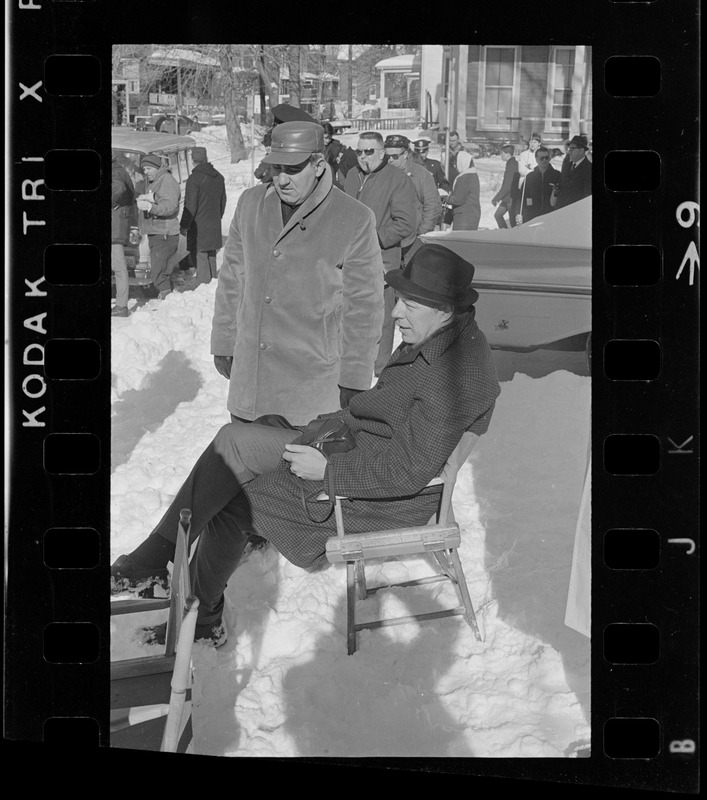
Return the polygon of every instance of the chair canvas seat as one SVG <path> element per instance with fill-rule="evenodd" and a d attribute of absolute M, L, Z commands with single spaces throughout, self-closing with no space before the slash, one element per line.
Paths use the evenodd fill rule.
<path fill-rule="evenodd" d="M 357 632 L 365 628 L 375 628 L 421 620 L 427 620 L 463 614 L 478 641 L 482 640 L 469 594 L 458 551 L 461 541 L 460 528 L 454 520 L 451 499 L 458 472 L 469 456 L 478 436 L 466 431 L 438 477 L 432 479 L 422 491 L 436 490 L 440 495 L 439 509 L 426 525 L 354 534 L 345 534 L 340 496 L 336 497 L 334 507 L 338 534 L 329 538 L 326 545 L 326 557 L 332 563 L 345 563 L 347 568 L 347 639 L 349 656 L 355 652 L 357 645 Z M 363 623 L 356 623 L 356 602 L 382 589 L 416 586 L 448 579 L 453 585 L 460 603 L 457 607 L 429 613 L 395 618 L 385 618 Z M 366 586 L 365 566 L 367 561 L 432 553 L 443 573 L 413 580 L 371 587 Z M 329 500 L 327 493 L 321 493 L 316 500 Z"/>

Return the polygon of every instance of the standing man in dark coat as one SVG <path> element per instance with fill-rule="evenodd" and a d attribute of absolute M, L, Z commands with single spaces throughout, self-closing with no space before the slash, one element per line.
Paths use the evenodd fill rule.
<path fill-rule="evenodd" d="M 509 228 L 504 217 L 508 212 L 510 227 L 514 227 L 516 223 L 515 197 L 517 190 L 519 178 L 518 163 L 514 156 L 515 149 L 513 145 L 506 145 L 501 148 L 501 158 L 506 163 L 501 187 L 491 201 L 493 206 L 499 205 L 494 214 L 499 228 Z"/>
<path fill-rule="evenodd" d="M 403 259 L 418 237 L 433 230 L 442 213 L 442 203 L 432 175 L 424 167 L 413 160 L 409 139 L 401 135 L 392 135 L 385 138 L 384 146 L 386 155 L 390 163 L 405 173 L 412 181 L 416 192 L 418 207 L 418 226 L 415 232 L 401 243 Z"/>
<path fill-rule="evenodd" d="M 567 146 L 568 152 L 567 163 L 563 165 L 561 177 L 558 186 L 553 195 L 552 206 L 557 209 L 564 207 L 592 194 L 592 164 L 587 157 L 588 143 L 587 138 L 581 135 L 575 135 L 569 142 Z"/>
<path fill-rule="evenodd" d="M 432 175 L 437 187 L 447 194 L 451 193 L 451 188 L 443 169 L 440 161 L 428 157 L 430 143 L 428 139 L 420 139 L 413 142 L 414 150 L 414 155 L 419 159 L 418 163 L 422 164 Z"/>
<path fill-rule="evenodd" d="M 349 170 L 344 183 L 345 192 L 373 210 L 376 220 L 376 228 L 385 271 L 400 267 L 402 253 L 402 242 L 417 231 L 417 195 L 412 181 L 400 170 L 390 164 L 385 153 L 383 136 L 377 131 L 361 132 L 356 151 L 358 163 L 356 168 Z M 375 376 L 379 376 L 392 351 L 394 328 L 391 313 L 394 303 L 394 290 L 387 285 L 384 290 L 385 311 L 379 348 L 374 367 Z"/>
<path fill-rule="evenodd" d="M 110 315 L 124 317 L 130 314 L 127 306 L 129 297 L 129 277 L 124 252 L 124 245 L 129 244 L 129 235 L 131 224 L 136 214 L 134 189 L 131 178 L 125 169 L 112 157 L 112 212 L 111 267 L 115 277 L 116 301 Z"/>
<path fill-rule="evenodd" d="M 378 385 L 354 397 L 348 408 L 324 416 L 340 418 L 355 435 L 356 448 L 329 456 L 328 466 L 336 491 L 348 497 L 342 514 L 347 530 L 354 533 L 426 524 L 437 508 L 438 497 L 419 493 L 439 473 L 466 430 L 480 436 L 487 431 L 500 388 L 490 348 L 474 319 L 474 304 L 479 296 L 472 286 L 474 266 L 440 244 L 421 245 L 403 269 L 387 272 L 385 278 L 399 296 L 392 313 L 401 330 L 402 342 L 387 364 Z M 224 591 L 239 562 L 251 530 L 270 541 L 294 565 L 307 569 L 324 556 L 327 539 L 336 533 L 334 514 L 319 523 L 310 520 L 302 495 L 310 502 L 328 488 L 324 481 L 327 460 L 317 449 L 297 443 L 299 431 L 254 424 L 232 423 L 223 427 L 204 451 L 155 530 L 132 553 L 119 557 L 110 570 L 117 591 L 142 576 L 165 576 L 168 561 L 173 560 L 180 508 L 192 509 L 191 533 L 200 539 L 190 565 L 193 591 L 199 600 L 196 639 L 217 647 L 225 643 L 227 634 L 223 621 Z"/>
<path fill-rule="evenodd" d="M 333 126 L 328 121 L 321 124 L 324 131 L 324 140 L 325 146 L 324 153 L 325 159 L 331 168 L 334 180 L 335 186 L 343 190 L 343 182 L 348 171 L 352 167 L 357 165 L 357 160 L 352 148 L 348 147 L 333 137 Z"/>
<path fill-rule="evenodd" d="M 197 284 L 208 283 L 217 276 L 216 253 L 223 245 L 221 222 L 226 206 L 225 178 L 208 162 L 206 147 L 194 147 L 192 151 L 193 170 L 186 182 L 184 207 L 180 223 L 180 233 L 188 238 L 190 252 L 196 251 L 197 273 Z"/>
<path fill-rule="evenodd" d="M 522 187 L 519 210 L 516 222 L 524 223 L 553 210 L 551 203 L 552 193 L 559 183 L 561 177 L 560 172 L 550 165 L 550 151 L 542 145 L 535 150 L 537 165 L 533 171 L 527 174 Z"/>

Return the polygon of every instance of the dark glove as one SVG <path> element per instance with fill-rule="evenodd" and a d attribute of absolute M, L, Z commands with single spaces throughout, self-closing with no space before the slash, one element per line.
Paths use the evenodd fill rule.
<path fill-rule="evenodd" d="M 188 230 L 186 229 L 180 229 L 180 235 L 187 237 Z"/>
<path fill-rule="evenodd" d="M 339 386 L 340 392 L 340 405 L 342 409 L 347 408 L 351 399 L 358 394 L 364 390 L 357 390 L 343 387 Z"/>
<path fill-rule="evenodd" d="M 230 379 L 230 375 L 233 358 L 234 357 L 214 355 L 214 363 L 217 370 L 221 375 L 227 379 Z"/>

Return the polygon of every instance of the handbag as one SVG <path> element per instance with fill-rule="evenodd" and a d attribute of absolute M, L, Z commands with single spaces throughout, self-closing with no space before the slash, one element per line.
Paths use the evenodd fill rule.
<path fill-rule="evenodd" d="M 336 494 L 334 486 L 333 474 L 329 467 L 329 456 L 337 453 L 348 452 L 356 447 L 356 441 L 353 433 L 348 426 L 340 417 L 324 417 L 310 422 L 295 443 L 311 446 L 320 451 L 328 461 L 325 470 L 325 479 L 328 484 L 329 503 L 326 515 L 321 519 L 316 519 L 310 514 L 306 500 L 304 483 L 300 480 L 300 486 L 303 506 L 310 520 L 320 523 L 325 522 L 331 514 L 334 508 Z"/>

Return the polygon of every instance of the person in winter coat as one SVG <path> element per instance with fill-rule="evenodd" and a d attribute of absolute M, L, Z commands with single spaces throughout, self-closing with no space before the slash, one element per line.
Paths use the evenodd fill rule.
<path fill-rule="evenodd" d="M 466 430 L 482 436 L 487 430 L 500 389 L 489 345 L 474 319 L 473 265 L 440 244 L 422 244 L 403 268 L 387 272 L 385 278 L 399 295 L 393 313 L 404 340 L 387 364 L 377 385 L 353 398 L 348 408 L 329 415 L 340 418 L 355 435 L 355 449 L 329 456 L 328 466 L 336 492 L 350 498 L 343 506 L 344 525 L 352 533 L 426 524 L 436 510 L 439 497 L 418 493 L 439 473 Z M 121 591 L 148 575 L 165 581 L 168 561 L 173 560 L 180 509 L 191 508 L 191 538 L 200 537 L 191 564 L 193 592 L 199 599 L 196 639 L 217 647 L 226 642 L 227 632 L 223 622 L 224 592 L 245 548 L 250 530 L 270 541 L 287 560 L 307 570 L 323 562 L 327 538 L 336 534 L 334 514 L 319 522 L 309 518 L 321 516 L 314 498 L 329 487 L 324 480 L 327 460 L 317 449 L 297 443 L 299 431 L 255 424 L 232 423 L 223 427 L 205 450 L 154 531 L 131 553 L 118 558 L 111 568 L 112 591 Z"/>
<path fill-rule="evenodd" d="M 443 169 L 440 161 L 435 160 L 428 157 L 429 149 L 429 139 L 420 139 L 413 142 L 414 150 L 414 155 L 417 161 L 419 157 L 418 163 L 422 164 L 432 175 L 438 190 L 442 190 L 446 194 L 450 194 L 451 188 Z"/>
<path fill-rule="evenodd" d="M 554 208 L 562 208 L 588 196 L 592 193 L 592 165 L 587 156 L 588 144 L 586 137 L 578 135 L 572 138 L 567 145 L 568 152 L 567 163 L 563 165 L 559 184 L 554 193 L 551 202 Z"/>
<path fill-rule="evenodd" d="M 514 156 L 515 149 L 513 145 L 506 145 L 501 148 L 501 157 L 505 164 L 505 169 L 502 184 L 499 190 L 492 199 L 492 205 L 498 207 L 493 215 L 499 228 L 508 228 L 505 217 L 508 212 L 510 227 L 514 227 L 516 223 L 516 197 L 518 190 L 518 164 Z"/>
<path fill-rule="evenodd" d="M 519 210 L 516 221 L 521 224 L 552 211 L 551 198 L 555 187 L 560 183 L 560 173 L 550 165 L 551 156 L 549 150 L 543 146 L 534 151 L 538 166 L 527 175 L 521 192 Z"/>
<path fill-rule="evenodd" d="M 140 165 L 147 179 L 147 191 L 137 197 L 137 206 L 140 213 L 140 233 L 147 234 L 149 243 L 152 281 L 161 300 L 171 292 L 170 271 L 168 267 L 169 260 L 177 252 L 179 236 L 179 224 L 178 217 L 181 193 L 179 185 L 172 175 L 168 164 L 164 164 L 158 155 L 148 154 L 141 158 Z"/>
<path fill-rule="evenodd" d="M 197 284 L 207 283 L 217 276 L 216 261 L 216 254 L 223 244 L 221 224 L 227 201 L 224 177 L 208 162 L 206 148 L 196 146 L 192 151 L 193 170 L 186 182 L 184 207 L 180 223 L 180 234 L 187 237 L 190 251 L 196 250 Z"/>
<path fill-rule="evenodd" d="M 324 141 L 325 145 L 324 156 L 332 171 L 335 185 L 338 189 L 343 189 L 343 182 L 348 171 L 352 166 L 356 166 L 357 162 L 355 154 L 351 148 L 347 147 L 338 140 L 333 138 L 333 128 L 330 122 L 323 122 L 322 126 L 324 130 Z"/>
<path fill-rule="evenodd" d="M 459 154 L 466 151 L 460 139 L 458 131 L 452 131 L 449 135 L 449 163 L 448 172 L 449 182 L 452 187 L 456 178 L 460 171 L 457 164 L 457 159 Z"/>
<path fill-rule="evenodd" d="M 519 178 L 519 188 L 522 188 L 523 183 L 527 175 L 534 170 L 537 165 L 536 154 L 537 150 L 541 145 L 541 135 L 533 133 L 530 138 L 527 149 L 523 150 L 517 157 Z"/>
<path fill-rule="evenodd" d="M 453 210 L 452 230 L 477 230 L 481 216 L 480 201 L 480 182 L 470 154 L 466 152 L 458 154 L 457 165 L 459 169 L 459 174 L 455 180 L 452 190 L 452 194 L 447 198 L 447 203 Z"/>
<path fill-rule="evenodd" d="M 265 414 L 280 414 L 299 426 L 319 414 L 345 406 L 354 394 L 370 387 L 383 313 L 383 270 L 372 211 L 335 188 L 323 155 L 323 129 L 312 122 L 288 122 L 274 128 L 271 153 L 266 158 L 276 174 L 271 183 L 256 186 L 241 193 L 230 228 L 219 273 L 211 335 L 211 349 L 218 372 L 230 380 L 227 406 L 233 418 L 251 421 Z"/>
<path fill-rule="evenodd" d="M 378 237 L 385 271 L 400 267 L 402 252 L 402 242 L 416 232 L 418 223 L 417 214 L 417 198 L 414 186 L 409 178 L 389 163 L 388 158 L 385 154 L 383 137 L 376 131 L 362 132 L 359 138 L 356 152 L 358 163 L 356 168 L 349 170 L 344 183 L 344 191 L 370 208 L 375 214 Z M 392 351 L 394 327 L 390 313 L 394 303 L 394 291 L 387 286 L 384 293 L 385 317 L 383 321 L 379 348 L 374 367 L 375 375 L 379 376 Z"/>
<path fill-rule="evenodd" d="M 434 230 L 442 212 L 442 204 L 432 176 L 428 170 L 413 161 L 409 138 L 399 135 L 391 135 L 386 138 L 384 144 L 385 153 L 390 163 L 394 165 L 410 178 L 415 188 L 417 203 L 418 225 L 416 230 L 401 243 L 402 255 L 404 257 L 418 236 Z"/>
<path fill-rule="evenodd" d="M 116 302 L 111 312 L 112 316 L 128 317 L 129 279 L 123 246 L 129 243 L 130 227 L 134 217 L 135 209 L 134 190 L 132 182 L 126 170 L 112 157 L 112 168 L 111 259 L 111 267 L 115 276 L 116 294 Z"/>

